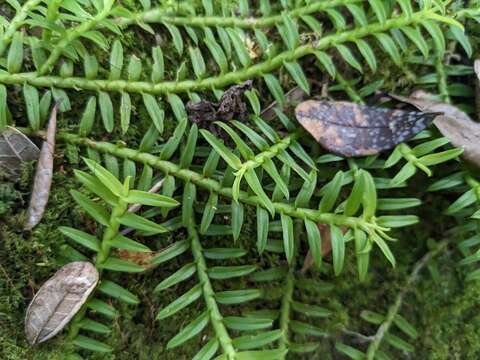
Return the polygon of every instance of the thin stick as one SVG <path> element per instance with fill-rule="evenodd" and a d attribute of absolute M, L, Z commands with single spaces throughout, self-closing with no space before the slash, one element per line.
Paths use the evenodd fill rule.
<path fill-rule="evenodd" d="M 164 178 L 160 180 L 151 187 L 148 191 L 150 193 L 157 193 L 160 189 L 163 184 L 164 180 Z M 136 213 L 137 212 L 142 208 L 142 204 L 133 204 L 128 208 L 128 212 L 132 213 Z M 123 230 L 120 233 L 125 236 L 126 235 L 133 231 L 133 229 L 131 228 L 127 228 Z"/>
<path fill-rule="evenodd" d="M 448 239 L 440 242 L 436 248 L 427 253 L 417 262 L 408 278 L 406 283 L 401 292 L 397 296 L 394 303 L 390 308 L 385 319 L 378 329 L 373 338 L 373 340 L 369 346 L 367 352 L 367 360 L 373 360 L 378 349 L 384 337 L 387 333 L 400 309 L 405 296 L 411 289 L 413 284 L 418 278 L 419 273 L 428 263 L 432 259 L 443 251 L 449 243 Z"/>

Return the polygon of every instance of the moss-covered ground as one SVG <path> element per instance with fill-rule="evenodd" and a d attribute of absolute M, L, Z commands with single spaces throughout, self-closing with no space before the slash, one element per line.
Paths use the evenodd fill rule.
<path fill-rule="evenodd" d="M 87 227 L 89 223 L 72 203 L 68 191 L 76 186 L 71 175 L 61 164 L 66 160 L 60 157 L 57 161 L 53 187 L 48 210 L 42 223 L 31 233 L 24 233 L 21 229 L 22 215 L 28 196 L 31 166 L 27 166 L 22 181 L 14 186 L 6 182 L 1 183 L 0 205 L 2 221 L 0 227 L 0 358 L 8 360 L 27 359 L 62 359 L 62 353 L 57 351 L 61 336 L 32 350 L 26 343 L 23 328 L 24 311 L 34 292 L 59 266 L 57 259 L 65 240 L 58 230 L 60 225 L 80 226 Z M 457 270 L 458 255 L 451 246 L 422 272 L 412 292 L 407 294 L 401 312 L 418 329 L 419 337 L 413 343 L 415 347 L 415 359 L 441 360 L 446 359 L 478 359 L 480 355 L 480 322 L 479 311 L 480 285 L 476 283 L 465 283 Z M 341 358 L 334 350 L 334 342 L 347 336 L 351 343 L 352 337 L 341 332 L 342 326 L 366 335 L 372 335 L 377 329 L 359 318 L 361 310 L 386 311 L 402 288 L 413 265 L 426 251 L 417 239 L 428 237 L 437 238 L 442 235 L 444 225 L 440 223 L 427 226 L 420 224 L 403 232 L 399 243 L 393 246 L 399 266 L 394 270 L 389 268 L 384 259 L 375 256 L 366 284 L 358 283 L 353 259 L 348 259 L 346 270 L 340 277 L 333 281 L 334 288 L 332 292 L 323 294 L 306 292 L 296 295 L 301 299 L 307 299 L 312 303 L 326 304 L 336 312 L 328 325 L 335 336 L 324 339 L 315 353 L 304 358 L 335 359 Z M 168 304 L 187 288 L 189 283 L 175 287 L 159 296 L 152 294 L 155 284 L 151 279 L 162 279 L 177 269 L 184 259 L 167 263 L 145 275 L 121 276 L 117 280 L 139 295 L 144 306 L 135 308 L 121 307 L 122 316 L 118 319 L 107 342 L 116 346 L 112 354 L 90 358 L 113 359 L 189 359 L 198 351 L 200 339 L 190 341 L 178 351 L 166 351 L 164 345 L 178 330 L 178 326 L 188 319 L 188 310 L 160 322 L 153 320 L 160 304 Z M 212 238 L 212 243 L 221 243 L 232 239 Z M 250 242 L 248 232 L 242 236 L 241 242 Z M 159 239 L 158 247 L 169 239 Z M 184 236 L 180 233 L 169 236 Z M 403 358 L 404 354 L 398 353 L 399 358 Z M 358 347 L 363 345 L 359 338 Z M 320 271 L 318 278 L 324 277 Z"/>

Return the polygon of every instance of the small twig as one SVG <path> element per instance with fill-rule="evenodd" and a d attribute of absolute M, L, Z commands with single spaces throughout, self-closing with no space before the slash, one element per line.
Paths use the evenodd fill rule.
<path fill-rule="evenodd" d="M 371 342 L 374 340 L 374 336 L 369 336 L 362 334 L 358 332 L 352 331 L 347 329 L 343 329 L 340 331 L 346 335 L 356 338 L 359 343 Z"/>
<path fill-rule="evenodd" d="M 148 191 L 150 193 L 157 193 L 160 189 L 163 184 L 164 180 L 164 178 L 160 180 L 151 187 Z M 142 204 L 134 204 L 130 205 L 127 211 L 131 213 L 135 213 L 139 211 L 142 207 Z M 131 228 L 127 228 L 123 230 L 120 233 L 125 236 L 126 235 L 133 231 L 133 229 Z"/>
<path fill-rule="evenodd" d="M 438 246 L 424 255 L 416 264 L 407 280 L 406 284 L 397 296 L 393 305 L 389 309 L 385 319 L 378 329 L 376 333 L 373 337 L 373 340 L 369 346 L 367 352 L 367 360 L 373 360 L 378 349 L 384 337 L 387 333 L 400 309 L 406 294 L 411 290 L 412 286 L 417 279 L 420 272 L 428 263 L 433 258 L 443 251 L 449 243 L 449 240 L 444 240 L 438 244 Z"/>

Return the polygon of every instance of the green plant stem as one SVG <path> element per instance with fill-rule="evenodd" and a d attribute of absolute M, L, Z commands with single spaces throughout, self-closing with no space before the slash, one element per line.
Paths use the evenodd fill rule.
<path fill-rule="evenodd" d="M 47 12 L 46 17 L 46 21 L 50 23 L 54 23 L 58 18 L 59 14 L 59 8 L 64 0 L 51 0 L 48 4 Z M 51 36 L 52 32 L 49 28 L 44 28 L 42 36 L 44 41 L 48 42 L 51 40 Z"/>
<path fill-rule="evenodd" d="M 280 317 L 280 330 L 282 331 L 282 335 L 279 341 L 279 348 L 287 351 L 289 343 L 289 332 L 291 308 L 293 299 L 293 294 L 295 286 L 295 275 L 294 275 L 298 250 L 300 243 L 300 237 L 303 232 L 303 222 L 297 219 L 295 222 L 295 230 L 294 234 L 295 238 L 295 254 L 289 268 L 289 271 L 286 277 L 283 289 L 283 294 L 281 302 Z"/>
<path fill-rule="evenodd" d="M 254 159 L 244 162 L 238 172 L 244 172 L 250 169 L 256 168 L 260 166 L 267 160 L 273 158 L 286 149 L 290 146 L 292 142 L 298 139 L 301 135 L 303 131 L 301 129 L 292 133 L 284 138 L 280 140 L 275 144 L 266 150 L 256 155 Z"/>
<path fill-rule="evenodd" d="M 342 75 L 338 72 L 336 74 L 336 79 L 337 81 L 345 92 L 350 98 L 351 100 L 360 104 L 365 104 L 365 103 L 362 98 L 358 93 Z"/>
<path fill-rule="evenodd" d="M 207 16 L 185 16 L 185 17 L 165 15 L 165 10 L 160 8 L 156 8 L 135 15 L 129 18 L 121 18 L 117 20 L 120 25 L 130 25 L 138 22 L 143 23 L 167 23 L 175 25 L 201 27 L 217 26 L 222 27 L 259 28 L 274 26 L 283 22 L 283 15 L 277 15 L 261 17 L 249 17 L 243 18 L 239 17 Z M 362 0 L 332 0 L 330 1 L 316 1 L 304 6 L 293 10 L 287 11 L 287 16 L 294 18 L 336 7 L 350 4 L 362 2 Z"/>
<path fill-rule="evenodd" d="M 190 223 L 186 224 L 189 236 L 191 240 L 191 247 L 196 266 L 198 278 L 202 287 L 203 296 L 209 313 L 210 321 L 225 355 L 227 360 L 234 360 L 236 355 L 236 351 L 233 346 L 232 341 L 224 324 L 223 319 L 215 299 L 215 294 L 211 283 L 207 273 L 207 267 L 198 233 L 195 224 L 194 219 L 190 219 Z"/>
<path fill-rule="evenodd" d="M 467 17 L 474 18 L 472 17 L 480 16 L 480 7 L 473 7 L 475 8 L 470 8 L 459 10 L 456 14 L 456 18 L 459 19 L 463 19 L 461 18 Z"/>
<path fill-rule="evenodd" d="M 149 165 L 161 171 L 165 174 L 171 175 L 186 182 L 190 181 L 196 185 L 208 191 L 213 192 L 228 198 L 233 199 L 232 189 L 223 187 L 219 182 L 211 178 L 205 177 L 201 174 L 188 169 L 183 169 L 174 163 L 160 159 L 154 155 L 125 147 L 121 147 L 107 142 L 99 142 L 73 134 L 62 132 L 57 135 L 57 139 L 71 144 L 82 145 L 104 153 L 107 153 L 119 158 L 127 159 Z M 352 228 L 356 226 L 365 227 L 369 228 L 371 224 L 360 218 L 331 213 L 323 213 L 319 210 L 303 208 L 296 208 L 290 204 L 279 202 L 273 203 L 276 213 L 282 212 L 292 217 L 303 219 L 307 218 L 313 221 L 327 224 L 332 223 L 338 226 L 346 226 Z M 242 203 L 254 206 L 259 205 L 258 198 L 240 190 L 239 195 L 239 199 Z M 28 129 L 18 128 L 26 133 L 29 133 Z"/>
<path fill-rule="evenodd" d="M 8 44 L 12 41 L 13 35 L 17 30 L 21 26 L 28 15 L 29 12 L 42 2 L 42 0 L 27 0 L 23 5 L 20 10 L 16 14 L 6 29 L 2 38 L 0 41 L 0 56 L 3 54 Z"/>
<path fill-rule="evenodd" d="M 100 247 L 100 249 L 97 254 L 94 264 L 101 278 L 103 270 L 99 266 L 107 260 L 110 253 L 111 247 L 110 242 L 118 233 L 120 225 L 117 219 L 127 211 L 127 203 L 119 198 L 118 204 L 112 209 L 108 227 L 104 230 Z M 68 338 L 70 342 L 73 341 L 80 331 L 81 323 L 85 316 L 87 311 L 87 301 L 73 318 L 70 324 L 67 338 Z M 93 298 L 96 293 L 96 289 L 90 294 L 89 299 Z"/>
<path fill-rule="evenodd" d="M 451 102 L 447 84 L 447 74 L 446 74 L 444 65 L 443 58 L 437 55 L 435 58 L 435 65 L 436 71 L 438 75 L 438 87 L 439 93 L 442 99 L 442 101 L 449 103 Z"/>
<path fill-rule="evenodd" d="M 444 250 L 445 250 L 450 241 L 445 240 L 439 243 L 438 243 L 436 247 L 427 253 L 417 262 L 407 280 L 405 285 L 397 296 L 394 303 L 389 309 L 385 319 L 378 329 L 373 339 L 368 348 L 366 358 L 367 360 L 371 360 L 375 359 L 375 355 L 385 336 L 388 332 L 392 324 L 402 305 L 405 296 L 411 289 L 416 280 L 418 279 L 419 273 L 428 263 L 433 258 L 440 254 Z"/>
<path fill-rule="evenodd" d="M 12 74 L 4 73 L 0 74 L 0 83 L 7 84 L 22 84 L 27 83 L 36 87 L 53 87 L 99 91 L 118 91 L 158 94 L 176 93 L 221 88 L 225 86 L 261 76 L 283 66 L 283 62 L 292 62 L 317 50 L 325 50 L 340 43 L 353 42 L 367 36 L 414 24 L 438 14 L 432 10 L 423 10 L 415 13 L 410 17 L 402 15 L 388 20 L 383 23 L 375 23 L 361 28 L 325 36 L 311 44 L 302 45 L 292 50 L 285 51 L 272 58 L 249 67 L 218 76 L 195 80 L 175 81 L 167 81 L 160 83 L 154 83 L 139 81 L 113 80 L 91 80 L 77 77 L 63 78 L 56 76 L 39 76 L 35 73 L 24 73 Z"/>
<path fill-rule="evenodd" d="M 480 205 L 480 182 L 473 177 L 470 173 L 471 172 L 467 172 L 467 173 L 465 176 L 465 180 L 468 185 L 475 191 L 475 195 L 477 199 L 477 201 Z"/>
<path fill-rule="evenodd" d="M 80 37 L 85 33 L 92 29 L 106 17 L 110 14 L 110 8 L 107 7 L 100 11 L 97 15 L 91 19 L 87 21 L 82 23 L 75 27 L 70 29 L 62 36 L 60 41 L 53 46 L 53 50 L 45 62 L 38 71 L 38 75 L 44 75 L 50 72 L 57 61 L 63 53 L 66 48 L 75 40 Z"/>

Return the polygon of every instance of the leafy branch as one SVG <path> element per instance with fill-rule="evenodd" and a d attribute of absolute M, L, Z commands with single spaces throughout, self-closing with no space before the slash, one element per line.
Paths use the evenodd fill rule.
<path fill-rule="evenodd" d="M 152 235 L 167 232 L 166 228 L 140 216 L 128 211 L 128 204 L 138 204 L 171 208 L 177 206 L 178 202 L 168 197 L 143 191 L 130 189 L 130 177 L 126 178 L 123 184 L 110 172 L 92 160 L 86 159 L 86 163 L 93 175 L 80 171 L 76 171 L 76 177 L 86 188 L 111 206 L 110 213 L 101 205 L 94 202 L 80 192 L 72 190 L 71 194 L 75 201 L 83 210 L 104 227 L 101 241 L 95 236 L 70 227 L 61 227 L 60 231 L 75 243 L 94 253 L 94 264 L 102 278 L 100 284 L 70 323 L 67 338 L 67 347 L 72 351 L 74 346 L 97 352 L 109 352 L 113 349 L 101 342 L 86 336 L 78 334 L 83 330 L 103 334 L 111 332 L 108 326 L 87 317 L 88 310 L 102 314 L 109 318 L 117 316 L 117 311 L 98 297 L 99 292 L 128 304 L 139 304 L 138 297 L 117 284 L 105 279 L 103 270 L 131 273 L 137 273 L 145 270 L 142 266 L 119 258 L 112 254 L 112 248 L 141 252 L 151 252 L 148 247 L 136 241 L 121 235 L 119 231 L 121 224 Z M 73 260 L 82 260 L 89 261 L 87 257 L 68 245 L 64 250 L 64 256 Z"/>

